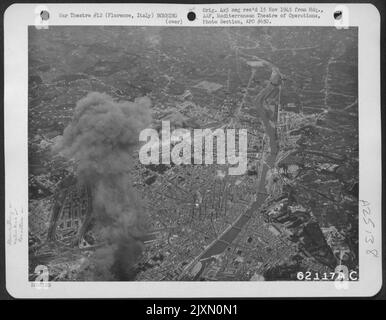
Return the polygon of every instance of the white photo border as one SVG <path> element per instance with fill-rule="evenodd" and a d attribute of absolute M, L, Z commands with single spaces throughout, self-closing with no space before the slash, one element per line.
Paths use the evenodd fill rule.
<path fill-rule="evenodd" d="M 47 288 L 33 287 L 28 279 L 28 95 L 28 26 L 33 25 L 40 17 L 41 8 L 46 8 L 50 14 L 50 25 L 164 25 L 159 20 L 149 21 L 138 21 L 134 19 L 129 21 L 100 19 L 60 19 L 57 14 L 64 11 L 71 12 L 93 13 L 97 11 L 136 12 L 145 8 L 157 12 L 181 12 L 184 18 L 189 11 L 197 12 L 197 20 L 193 22 L 183 19 L 182 26 L 192 27 L 201 26 L 200 13 L 203 6 L 207 8 L 223 6 L 245 7 L 252 6 L 270 6 L 307 7 L 314 6 L 324 9 L 320 19 L 310 19 L 300 23 L 296 20 L 277 22 L 268 25 L 334 26 L 333 13 L 338 4 L 212 4 L 208 5 L 170 4 L 85 4 L 12 4 L 4 14 L 4 96 L 5 202 L 6 288 L 13 297 L 22 298 L 35 298 L 130 297 L 134 298 L 153 297 L 317 297 L 373 296 L 382 288 L 382 274 L 381 185 L 382 181 L 381 162 L 380 45 L 380 13 L 373 4 L 344 4 L 343 10 L 348 10 L 350 26 L 358 27 L 358 72 L 359 146 L 359 197 L 370 204 L 371 213 L 361 211 L 363 206 L 359 203 L 359 281 L 350 281 L 348 287 L 338 290 L 334 281 L 298 281 L 246 282 L 242 281 L 222 282 L 183 282 L 177 281 L 153 282 L 50 282 Z M 368 253 L 374 247 L 379 254 L 377 258 Z M 368 218 L 375 224 L 369 232 L 368 225 Z M 19 233 L 15 238 L 11 228 L 16 228 Z M 372 234 L 374 243 L 369 243 L 368 233 Z M 13 223 L 15 216 L 18 220 L 17 226 Z"/>

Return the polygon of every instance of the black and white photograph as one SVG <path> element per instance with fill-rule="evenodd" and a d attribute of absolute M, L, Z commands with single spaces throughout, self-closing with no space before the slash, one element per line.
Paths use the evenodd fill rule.
<path fill-rule="evenodd" d="M 329 277 L 337 265 L 343 264 L 358 279 L 358 80 L 357 29 L 339 30 L 332 27 L 287 27 L 207 28 L 53 26 L 44 31 L 31 26 L 28 35 L 28 115 L 29 201 L 28 216 L 30 281 L 36 278 L 35 266 L 46 265 L 51 281 L 180 281 L 262 281 L 295 280 L 300 277 Z M 143 143 L 138 140 L 141 131 L 149 127 L 157 134 L 156 139 L 149 135 Z M 231 165 L 228 145 L 232 143 L 230 133 L 234 133 L 235 162 Z M 192 142 L 200 129 L 203 133 L 201 150 Z M 217 156 L 217 151 L 225 149 L 224 160 Z M 141 148 L 150 158 L 141 159 Z M 207 164 L 210 151 L 213 161 Z"/>
<path fill-rule="evenodd" d="M 381 168 L 379 18 L 374 6 L 362 4 L 175 5 L 105 4 L 63 6 L 54 5 L 15 5 L 5 13 L 5 172 L 6 210 L 5 227 L 7 288 L 16 297 L 261 297 L 372 296 L 382 287 Z M 23 23 L 17 23 L 13 18 L 17 13 Z"/>

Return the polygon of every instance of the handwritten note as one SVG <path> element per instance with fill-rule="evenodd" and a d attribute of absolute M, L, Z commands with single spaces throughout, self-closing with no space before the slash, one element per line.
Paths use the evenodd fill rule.
<path fill-rule="evenodd" d="M 376 235 L 375 228 L 376 230 L 376 225 L 375 221 L 372 216 L 371 205 L 368 201 L 364 200 L 360 200 L 359 202 L 360 206 L 360 210 L 361 218 L 363 219 L 364 223 L 364 228 L 365 236 L 364 240 L 366 244 L 366 254 L 374 257 L 377 258 L 379 257 L 379 253 L 377 249 L 375 248 L 376 238 L 375 240 Z"/>
<path fill-rule="evenodd" d="M 23 242 L 24 224 L 25 218 L 25 213 L 26 211 L 22 208 L 16 208 L 11 205 L 10 205 L 8 210 L 7 213 L 6 221 L 7 239 L 6 238 L 7 245 L 15 245 L 19 243 Z"/>

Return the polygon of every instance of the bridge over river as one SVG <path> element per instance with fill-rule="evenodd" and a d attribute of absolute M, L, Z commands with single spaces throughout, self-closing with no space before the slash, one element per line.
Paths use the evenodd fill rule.
<path fill-rule="evenodd" d="M 256 199 L 247 210 L 243 213 L 216 239 L 191 263 L 185 268 L 179 278 L 179 280 L 185 280 L 186 276 L 189 272 L 197 263 L 201 262 L 202 266 L 200 271 L 195 276 L 193 280 L 197 280 L 208 263 L 210 262 L 211 258 L 224 252 L 229 245 L 235 240 L 237 236 L 253 215 L 258 214 L 261 206 L 264 202 L 268 195 L 265 192 L 265 179 L 269 168 L 273 167 L 279 150 L 279 145 L 276 132 L 276 128 L 271 125 L 270 121 L 276 121 L 276 119 L 270 119 L 269 116 L 264 107 L 265 100 L 275 94 L 277 95 L 281 82 L 281 76 L 278 68 L 270 64 L 272 68 L 271 80 L 260 92 L 255 99 L 256 110 L 253 110 L 256 114 L 263 122 L 266 134 L 269 138 L 270 149 L 270 153 L 260 167 L 258 186 L 258 193 Z"/>

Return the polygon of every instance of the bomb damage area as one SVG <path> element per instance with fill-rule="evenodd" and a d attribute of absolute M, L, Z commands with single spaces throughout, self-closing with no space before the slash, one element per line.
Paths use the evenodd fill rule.
<path fill-rule="evenodd" d="M 168 280 L 197 281 L 252 281 L 295 280 L 298 272 L 330 273 L 340 264 L 358 272 L 358 156 L 357 29 L 338 30 L 334 28 L 300 27 L 203 28 L 51 26 L 45 30 L 29 29 L 28 151 L 29 155 L 29 280 L 35 280 L 39 264 L 47 266 L 50 281 Z M 246 171 L 235 175 L 228 174 L 231 164 L 217 161 L 218 146 L 213 142 L 213 161 L 210 165 L 193 159 L 184 163 L 140 163 L 139 154 L 143 144 L 138 137 L 143 129 L 154 129 L 163 145 L 169 142 L 162 135 L 162 123 L 170 123 L 170 130 L 183 129 L 192 135 L 195 129 L 247 130 Z M 176 145 L 170 140 L 170 151 Z"/>

